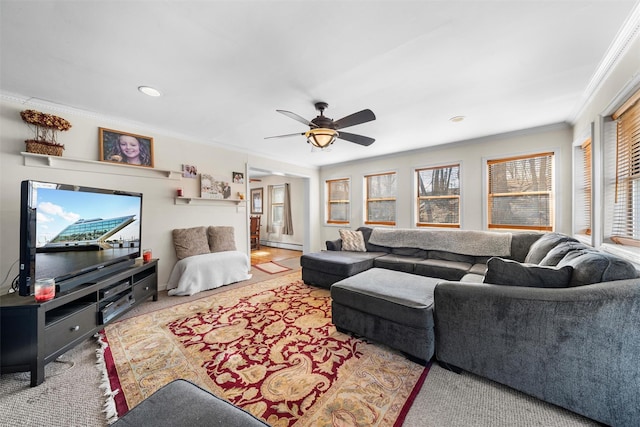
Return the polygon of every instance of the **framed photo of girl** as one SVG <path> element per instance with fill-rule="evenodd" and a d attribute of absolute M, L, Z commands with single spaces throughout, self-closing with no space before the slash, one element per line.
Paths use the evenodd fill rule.
<path fill-rule="evenodd" d="M 100 161 L 146 167 L 154 168 L 153 143 L 153 138 L 150 137 L 103 128 L 99 128 L 99 143 Z"/>

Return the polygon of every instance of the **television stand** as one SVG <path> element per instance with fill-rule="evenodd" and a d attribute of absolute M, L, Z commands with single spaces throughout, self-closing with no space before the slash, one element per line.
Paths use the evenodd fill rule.
<path fill-rule="evenodd" d="M 44 381 L 44 367 L 48 363 L 102 329 L 128 311 L 151 297 L 157 302 L 158 296 L 157 283 L 158 259 L 145 263 L 138 259 L 134 265 L 86 284 L 77 286 L 70 290 L 57 292 L 54 299 L 41 303 L 36 302 L 33 296 L 20 296 L 16 293 L 0 296 L 0 372 L 4 373 L 29 371 L 31 387 L 37 386 Z"/>

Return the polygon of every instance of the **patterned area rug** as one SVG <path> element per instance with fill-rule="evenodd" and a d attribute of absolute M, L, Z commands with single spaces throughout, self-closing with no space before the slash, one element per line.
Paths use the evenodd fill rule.
<path fill-rule="evenodd" d="M 113 390 L 121 389 L 115 396 L 117 409 L 120 416 L 165 384 L 176 378 L 185 378 L 245 409 L 273 426 L 389 426 L 400 425 L 429 370 L 386 348 L 337 332 L 331 321 L 330 291 L 307 286 L 300 279 L 300 271 L 291 274 L 124 320 L 107 326 L 103 333 L 107 346 L 104 357 Z"/>
<path fill-rule="evenodd" d="M 290 268 L 281 265 L 274 262 L 269 262 L 265 263 L 261 263 L 252 266 L 260 270 L 270 274 L 275 274 L 285 272 L 290 270 Z"/>

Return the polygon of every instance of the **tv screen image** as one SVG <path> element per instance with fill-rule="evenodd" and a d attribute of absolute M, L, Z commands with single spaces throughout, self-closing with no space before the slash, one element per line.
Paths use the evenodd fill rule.
<path fill-rule="evenodd" d="M 31 294 L 30 284 L 41 278 L 54 278 L 57 284 L 77 278 L 76 282 L 82 282 L 82 275 L 137 258 L 141 253 L 141 231 L 142 193 L 137 193 L 35 181 L 23 181 L 21 204 L 21 236 L 20 295 Z M 98 277 L 94 273 L 91 278 Z"/>

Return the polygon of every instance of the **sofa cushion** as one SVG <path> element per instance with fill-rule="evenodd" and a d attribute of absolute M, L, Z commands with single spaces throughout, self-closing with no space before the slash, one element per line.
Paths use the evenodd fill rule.
<path fill-rule="evenodd" d="M 539 265 L 546 266 L 556 266 L 569 252 L 580 249 L 587 251 L 591 250 L 594 251 L 596 250 L 580 242 L 567 241 L 559 244 L 548 252 L 546 256 L 540 261 Z"/>
<path fill-rule="evenodd" d="M 439 278 L 447 280 L 460 280 L 469 270 L 471 268 L 471 264 L 462 262 L 443 260 L 433 259 L 427 259 L 416 263 L 414 269 L 414 274 L 431 277 Z"/>
<path fill-rule="evenodd" d="M 415 257 L 423 259 L 427 259 L 428 251 L 416 248 L 390 248 L 391 254 L 410 257 Z"/>
<path fill-rule="evenodd" d="M 405 256 L 393 254 L 386 254 L 386 255 L 379 257 L 374 260 L 374 267 L 381 268 L 398 271 L 409 273 L 414 273 L 414 264 L 421 261 L 425 259 L 422 257 L 415 257 Z"/>
<path fill-rule="evenodd" d="M 538 232 L 512 232 L 511 248 L 511 252 L 510 256 L 505 258 L 513 259 L 520 262 L 524 262 L 527 255 L 532 245 L 544 235 L 544 233 Z"/>
<path fill-rule="evenodd" d="M 471 267 L 468 271 L 469 274 L 474 274 L 483 276 L 486 272 L 487 268 L 488 260 L 486 262 L 482 263 L 477 263 L 471 266 Z"/>
<path fill-rule="evenodd" d="M 578 286 L 602 282 L 618 280 L 630 279 L 639 277 L 636 269 L 630 262 L 605 252 L 589 250 L 590 249 L 579 249 L 568 253 L 558 264 L 558 267 L 563 266 L 571 266 L 573 269 L 570 286 Z"/>
<path fill-rule="evenodd" d="M 520 263 L 516 261 L 496 257 L 492 257 L 487 264 L 487 270 L 484 279 L 484 283 L 503 285 L 549 288 L 563 288 L 569 286 L 570 281 L 573 268 L 569 266 L 564 266 L 560 268 L 541 266 L 534 264 Z"/>
<path fill-rule="evenodd" d="M 559 233 L 553 232 L 545 234 L 532 244 L 524 261 L 526 263 L 539 264 L 540 262 L 548 253 L 552 249 L 562 242 L 570 241 L 577 242 L 575 238 Z"/>
<path fill-rule="evenodd" d="M 342 250 L 342 241 L 341 239 L 338 239 L 334 240 L 328 240 L 325 242 L 327 250 L 338 251 Z"/>
<path fill-rule="evenodd" d="M 474 256 L 460 254 L 444 251 L 435 250 L 431 250 L 428 254 L 429 259 L 442 260 L 459 262 L 471 264 L 475 264 L 476 260 Z"/>
<path fill-rule="evenodd" d="M 374 259 L 386 253 L 374 252 L 331 251 L 322 251 L 315 253 L 305 254 L 301 256 L 300 263 L 303 269 L 315 270 L 323 272 L 329 272 L 336 276 L 347 277 L 369 269 L 373 267 Z"/>
<path fill-rule="evenodd" d="M 344 229 L 339 230 L 340 237 L 342 241 L 342 250 L 346 251 L 365 252 L 366 250 L 363 234 L 361 231 L 356 231 Z"/>
<path fill-rule="evenodd" d="M 174 248 L 176 252 L 176 255 L 179 260 L 191 256 L 204 254 L 210 252 L 209 244 L 207 238 L 207 231 L 206 227 L 202 226 L 200 227 L 196 227 L 181 229 L 174 229 L 172 232 Z"/>
<path fill-rule="evenodd" d="M 369 242 L 373 228 L 367 227 L 362 226 L 357 229 L 357 231 L 362 231 L 365 242 L 365 245 L 368 252 L 383 252 L 390 253 L 390 248 L 383 246 L 376 245 L 369 243 Z"/>
<path fill-rule="evenodd" d="M 234 226 L 209 226 L 207 229 L 207 239 L 210 252 L 236 251 L 236 248 L 234 230 Z"/>

